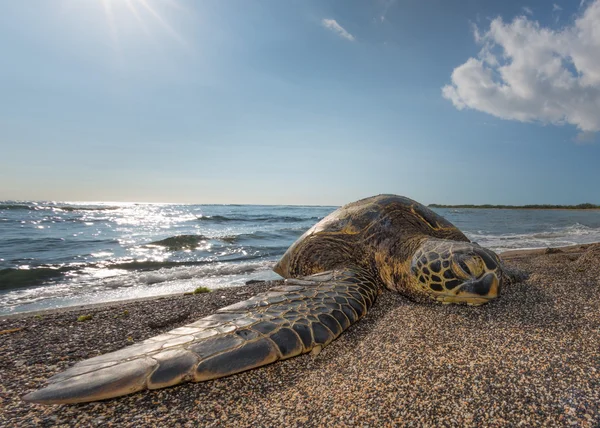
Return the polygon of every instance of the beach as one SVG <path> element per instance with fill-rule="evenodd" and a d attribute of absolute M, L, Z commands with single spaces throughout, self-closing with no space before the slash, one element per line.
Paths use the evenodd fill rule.
<path fill-rule="evenodd" d="M 0 68 L 0 142 L 0 328 L 0 428 L 43 427 L 568 427 L 600 428 L 600 0 L 542 2 L 454 1 L 324 1 L 62 0 L 0 2 L 0 46 L 6 65 Z"/>
<path fill-rule="evenodd" d="M 46 379 L 81 360 L 119 349 L 208 315 L 217 309 L 265 291 L 279 282 L 269 281 L 193 295 L 181 295 L 19 315 L 0 319 L 0 426 L 282 426 L 336 426 L 447 425 L 453 426 L 556 425 L 598 426 L 600 422 L 600 245 L 578 245 L 553 251 L 519 251 L 503 254 L 506 265 L 530 272 L 527 281 L 506 285 L 500 299 L 481 307 L 413 303 L 400 295 L 384 291 L 369 314 L 316 356 L 305 355 L 227 378 L 139 393 L 94 404 L 43 406 L 22 402 L 19 397 L 45 385 Z M 92 315 L 89 321 L 76 321 L 80 315 Z"/>

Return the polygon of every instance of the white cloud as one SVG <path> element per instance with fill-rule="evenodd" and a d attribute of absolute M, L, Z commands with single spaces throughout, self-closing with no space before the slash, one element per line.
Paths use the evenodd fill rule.
<path fill-rule="evenodd" d="M 452 102 L 457 109 L 471 108 L 505 119 L 526 122 L 537 121 L 554 124 L 572 124 L 585 133 L 600 131 L 600 30 L 600 0 L 593 0 L 571 26 L 557 31 L 543 27 L 538 23 L 523 16 L 515 18 L 511 23 L 506 23 L 500 18 L 493 19 L 487 32 L 476 31 L 474 37 L 483 46 L 477 58 L 470 58 L 452 71 L 451 84 L 442 87 L 443 96 Z"/>
<path fill-rule="evenodd" d="M 561 7 L 555 3 L 553 4 L 553 8 L 552 10 L 553 12 L 557 12 L 562 11 L 562 7 Z"/>
<path fill-rule="evenodd" d="M 522 8 L 525 13 L 529 15 L 533 15 L 533 13 L 532 9 L 526 6 L 523 6 Z"/>
<path fill-rule="evenodd" d="M 333 19 L 322 19 L 322 25 L 326 28 L 336 33 L 341 37 L 346 39 L 350 41 L 354 41 L 355 37 L 347 31 Z"/>

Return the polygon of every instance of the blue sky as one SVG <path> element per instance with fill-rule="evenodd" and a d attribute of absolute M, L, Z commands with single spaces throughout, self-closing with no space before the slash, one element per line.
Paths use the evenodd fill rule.
<path fill-rule="evenodd" d="M 398 193 L 426 203 L 600 203 L 600 35 L 592 30 L 600 23 L 600 0 L 503 2 L 468 0 L 327 1 L 43 0 L 0 0 L 0 97 L 0 199 L 143 201 L 152 202 L 307 204 L 337 205 L 378 193 Z"/>

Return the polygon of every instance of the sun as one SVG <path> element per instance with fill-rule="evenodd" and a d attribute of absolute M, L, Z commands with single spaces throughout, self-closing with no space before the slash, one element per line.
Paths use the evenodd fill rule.
<path fill-rule="evenodd" d="M 130 17 L 136 21 L 143 28 L 146 33 L 149 33 L 147 26 L 150 22 L 157 24 L 174 39 L 180 43 L 185 45 L 186 43 L 182 36 L 175 30 L 159 12 L 160 8 L 166 6 L 178 9 L 184 11 L 183 7 L 175 0 L 95 0 L 100 2 L 104 10 L 106 21 L 110 31 L 111 37 L 117 45 L 119 42 L 119 26 L 117 23 L 127 22 L 126 17 Z"/>

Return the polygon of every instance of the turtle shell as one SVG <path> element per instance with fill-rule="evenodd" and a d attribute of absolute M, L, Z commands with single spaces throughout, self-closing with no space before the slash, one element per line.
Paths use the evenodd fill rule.
<path fill-rule="evenodd" d="M 383 253 L 394 254 L 396 260 L 405 260 L 412 257 L 416 243 L 427 237 L 469 242 L 468 238 L 450 222 L 423 205 L 406 197 L 394 195 L 378 195 L 347 204 L 330 214 L 303 234 L 287 251 L 275 267 L 274 271 L 286 278 L 304 276 L 330 270 L 357 267 L 369 267 L 375 265 L 374 255 Z"/>

